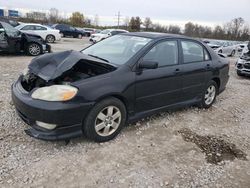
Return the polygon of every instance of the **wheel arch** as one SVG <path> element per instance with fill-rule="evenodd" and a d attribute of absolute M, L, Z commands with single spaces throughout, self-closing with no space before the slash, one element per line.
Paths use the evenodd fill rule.
<path fill-rule="evenodd" d="M 216 82 L 218 89 L 218 91 L 221 85 L 221 81 L 219 77 L 215 77 L 211 79 Z"/>

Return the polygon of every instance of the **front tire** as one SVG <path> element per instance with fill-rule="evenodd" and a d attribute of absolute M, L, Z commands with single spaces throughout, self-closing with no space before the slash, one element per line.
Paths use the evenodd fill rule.
<path fill-rule="evenodd" d="M 89 113 L 84 122 L 83 129 L 83 131 L 86 137 L 97 142 L 105 142 L 110 140 L 114 138 L 118 135 L 125 124 L 127 115 L 126 109 L 124 105 L 119 99 L 112 97 L 104 100 L 103 100 L 95 105 Z"/>
<path fill-rule="evenodd" d="M 208 108 L 212 106 L 216 99 L 216 98 L 218 91 L 218 87 L 216 82 L 212 80 L 208 83 L 208 84 L 204 92 L 203 93 L 202 100 L 200 106 L 200 107 L 204 108 Z"/>
<path fill-rule="evenodd" d="M 27 47 L 26 51 L 28 55 L 33 56 L 37 56 L 41 54 L 42 54 L 42 49 L 41 45 L 40 45 L 36 43 L 29 43 L 27 46 Z"/>

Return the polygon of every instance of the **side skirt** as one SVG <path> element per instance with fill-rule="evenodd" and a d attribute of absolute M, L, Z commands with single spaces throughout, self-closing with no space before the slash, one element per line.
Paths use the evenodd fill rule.
<path fill-rule="evenodd" d="M 194 98 L 196 99 L 193 99 L 186 101 L 170 105 L 146 111 L 137 113 L 135 115 L 128 117 L 128 123 L 134 123 L 139 120 L 148 116 L 150 116 L 154 114 L 169 110 L 174 110 L 182 108 L 187 107 L 198 104 L 201 102 L 201 99 L 200 99 Z"/>

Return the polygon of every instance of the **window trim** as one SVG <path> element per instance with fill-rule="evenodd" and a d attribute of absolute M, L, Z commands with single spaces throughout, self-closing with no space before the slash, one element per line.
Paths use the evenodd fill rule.
<path fill-rule="evenodd" d="M 139 65 L 142 60 L 143 62 L 143 58 L 148 54 L 150 50 L 154 48 L 154 47 L 160 43 L 170 41 L 175 41 L 177 45 L 177 64 L 168 65 L 158 66 L 158 68 L 156 69 L 167 67 L 173 66 L 180 65 L 180 48 L 178 38 L 172 38 L 168 39 L 163 39 L 158 41 L 151 46 L 141 57 L 137 64 Z"/>
<path fill-rule="evenodd" d="M 188 64 L 193 63 L 204 62 L 211 61 L 212 60 L 211 55 L 204 45 L 200 42 L 195 40 L 189 39 L 179 39 L 180 46 L 181 50 L 180 52 L 182 57 L 181 58 L 181 64 Z M 203 61 L 194 61 L 185 63 L 184 61 L 184 57 L 182 45 L 182 41 L 192 42 L 197 44 L 200 45 L 203 49 Z M 204 51 L 206 51 L 209 56 L 209 60 L 205 60 L 205 55 Z"/>

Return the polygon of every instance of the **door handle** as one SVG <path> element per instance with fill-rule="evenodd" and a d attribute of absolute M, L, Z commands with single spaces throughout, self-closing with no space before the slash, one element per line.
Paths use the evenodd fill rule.
<path fill-rule="evenodd" d="M 207 63 L 206 68 L 208 70 L 211 68 L 209 63 L 208 65 Z"/>
<path fill-rule="evenodd" d="M 179 68 L 178 67 L 175 71 L 175 74 L 180 74 L 180 72 L 181 72 Z"/>

